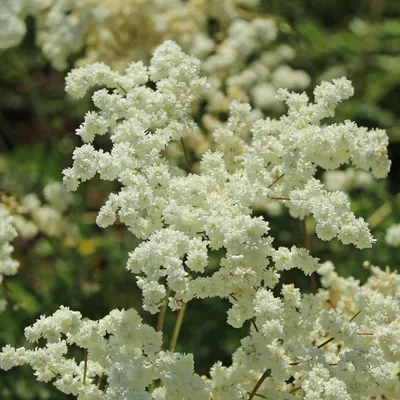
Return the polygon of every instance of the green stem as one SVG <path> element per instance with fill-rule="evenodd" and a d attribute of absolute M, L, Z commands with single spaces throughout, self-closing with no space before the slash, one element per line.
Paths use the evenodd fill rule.
<path fill-rule="evenodd" d="M 310 255 L 310 240 L 307 228 L 307 221 L 305 216 L 302 221 L 303 232 L 304 232 L 305 247 L 308 251 Z M 318 286 L 315 272 L 314 271 L 311 275 L 311 280 L 312 294 L 316 294 L 318 290 Z"/>
<path fill-rule="evenodd" d="M 170 351 L 173 352 L 177 343 L 178 338 L 182 324 L 183 319 L 185 312 L 187 303 L 184 303 L 179 311 L 175 325 L 169 348 Z"/>
<path fill-rule="evenodd" d="M 270 188 L 274 185 L 281 179 L 283 178 L 285 174 L 284 173 L 282 174 L 277 178 L 269 185 L 268 184 L 267 188 Z"/>
<path fill-rule="evenodd" d="M 170 290 L 168 287 L 167 291 L 165 301 L 161 308 L 159 313 L 158 316 L 156 330 L 158 332 L 162 332 L 163 330 L 164 323 L 166 311 L 167 309 L 167 303 L 170 292 Z"/>
<path fill-rule="evenodd" d="M 152 393 L 154 391 L 155 387 L 155 380 L 152 380 L 151 384 L 150 384 L 148 389 L 148 393 Z"/>
<path fill-rule="evenodd" d="M 83 380 L 83 385 L 84 387 L 86 383 L 87 367 L 88 355 L 88 351 L 85 347 L 84 352 L 84 363 Z"/>

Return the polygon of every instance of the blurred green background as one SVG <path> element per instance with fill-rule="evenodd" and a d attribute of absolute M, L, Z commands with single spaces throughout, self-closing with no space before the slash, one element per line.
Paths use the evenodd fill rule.
<path fill-rule="evenodd" d="M 363 126 L 386 129 L 390 138 L 389 154 L 393 164 L 388 180 L 378 182 L 371 187 L 359 187 L 350 191 L 353 211 L 368 220 L 378 244 L 371 249 L 361 251 L 335 241 L 328 243 L 320 241 L 312 234 L 313 222 L 309 221 L 312 254 L 323 261 L 332 260 L 342 276 L 354 276 L 364 281 L 369 273 L 362 265 L 364 259 L 382 267 L 399 268 L 399 249 L 389 247 L 384 240 L 386 228 L 400 221 L 400 112 L 400 2 L 396 0 L 365 0 L 361 1 L 327 0 L 263 1 L 260 14 L 277 19 L 282 32 L 277 43 L 291 44 L 297 54 L 290 66 L 305 70 L 312 78 L 311 90 L 319 81 L 346 75 L 355 85 L 355 97 L 339 106 L 334 121 L 350 119 Z M 1 289 L 8 302 L 7 309 L 0 316 L 0 347 L 8 343 L 16 347 L 24 344 L 23 329 L 34 322 L 39 315 L 53 313 L 61 304 L 80 311 L 84 316 L 95 319 L 101 318 L 114 308 L 140 308 L 141 298 L 133 276 L 125 268 L 128 253 L 139 242 L 120 225 L 103 230 L 95 225 L 96 212 L 112 189 L 112 184 L 95 179 L 80 188 L 65 215 L 66 219 L 77 226 L 77 236 L 52 238 L 41 234 L 31 240 L 16 239 L 14 255 L 20 262 L 19 274 L 6 278 Z M 64 93 L 64 74 L 54 70 L 35 45 L 35 27 L 32 20 L 28 20 L 28 33 L 21 45 L 2 52 L 0 67 L 0 192 L 19 198 L 33 192 L 40 197 L 45 183 L 61 180 L 61 170 L 71 165 L 71 152 L 81 141 L 74 133 L 90 106 L 89 100 L 73 101 Z M 177 350 L 194 353 L 198 373 L 205 374 L 213 363 L 220 360 L 229 365 L 231 355 L 248 329 L 235 330 L 226 324 L 227 302 L 222 300 L 198 300 L 188 305 Z M 28 367 L 0 373 L 0 399 L 56 399 L 69 398 L 46 384 L 37 383 Z M 303 246 L 304 240 L 300 221 L 291 219 L 284 210 L 278 217 L 268 215 L 276 245 Z M 310 280 L 300 272 L 290 271 L 283 275 L 282 282 L 293 282 L 305 291 L 310 291 Z M 167 343 L 177 315 L 168 311 L 165 328 Z M 141 312 L 145 321 L 155 326 L 156 317 Z M 76 359 L 82 359 L 84 354 L 76 353 Z"/>

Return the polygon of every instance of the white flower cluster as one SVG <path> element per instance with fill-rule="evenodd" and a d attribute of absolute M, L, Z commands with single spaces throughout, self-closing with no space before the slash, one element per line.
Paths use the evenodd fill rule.
<path fill-rule="evenodd" d="M 278 119 L 255 119 L 249 104 L 236 101 L 230 104 L 228 121 L 215 124 L 212 134 L 216 150 L 203 153 L 198 175 L 165 157 L 172 142 L 180 142 L 185 153 L 185 139 L 200 130 L 192 116 L 192 105 L 207 96 L 208 84 L 200 75 L 200 60 L 185 54 L 177 44 L 168 40 L 156 49 L 148 67 L 141 62 L 132 63 L 120 74 L 100 62 L 69 72 L 66 80 L 68 93 L 79 98 L 95 87 L 92 99 L 97 110 L 89 112 L 76 132 L 85 143 L 74 151 L 72 167 L 64 170 L 64 182 L 72 191 L 98 173 L 101 179 L 118 182 L 119 191 L 110 195 L 97 217 L 98 226 L 107 227 L 118 219 L 143 242 L 130 253 L 127 268 L 135 274 L 143 295 L 143 308 L 152 313 L 159 311 L 169 292 L 169 306 L 174 310 L 194 298 L 217 297 L 229 299 L 228 324 L 238 328 L 250 319 L 253 329 L 234 354 L 231 366 L 214 365 L 206 382 L 194 373 L 192 356 L 161 351 L 162 334 L 143 324 L 135 310 L 113 311 L 101 321 L 84 320 L 79 313 L 62 308 L 49 318 L 42 318 L 25 332 L 29 341 L 47 340 L 45 347 L 30 350 L 5 347 L 0 355 L 0 366 L 4 369 L 27 363 L 33 367 L 39 380 L 53 382 L 62 391 L 85 399 L 242 400 L 256 397 L 278 399 L 367 399 L 380 396 L 393 400 L 399 397 L 399 280 L 396 274 L 373 269 L 374 277 L 363 287 L 353 279 L 338 278 L 330 264 L 320 265 L 307 249 L 295 247 L 275 249 L 268 221 L 252 213 L 261 205 L 277 203 L 285 205 L 294 217 L 302 219 L 310 215 L 315 218 L 317 235 L 323 240 L 337 239 L 360 248 L 370 247 L 374 241 L 365 222 L 351 212 L 349 198 L 342 191 L 328 192 L 315 176 L 318 169 L 332 170 L 347 163 L 381 178 L 387 174 L 390 164 L 387 155 L 387 137 L 385 131 L 360 128 L 350 122 L 328 125 L 323 120 L 334 115 L 336 105 L 353 94 L 351 83 L 345 78 L 323 83 L 315 89 L 313 104 L 306 95 L 281 90 L 279 96 L 288 105 L 288 114 Z M 280 271 L 298 267 L 307 275 L 319 270 L 324 288 L 315 295 L 302 295 L 291 285 L 284 285 L 279 298 L 271 292 L 278 282 Z M 84 348 L 86 356 L 80 364 L 66 357 L 69 344 Z M 110 152 L 95 148 L 97 135 L 109 135 L 112 144 Z M 209 267 L 209 254 L 217 249 L 222 255 L 218 266 Z M 152 391 L 151 382 L 159 379 L 163 383 Z M 107 387 L 101 390 L 101 375 L 107 377 Z"/>
<path fill-rule="evenodd" d="M 345 244 L 353 243 L 356 247 L 361 248 L 370 247 L 375 241 L 369 231 L 367 223 L 361 218 L 357 219 L 350 210 L 350 203 L 348 197 L 341 191 L 329 192 L 323 189 L 322 183 L 315 179 L 310 179 L 302 190 L 293 190 L 290 195 L 291 202 L 291 206 L 290 210 L 292 215 L 301 217 L 311 213 L 314 217 L 316 221 L 316 231 L 317 235 L 320 239 L 328 241 L 336 237 Z"/>
<path fill-rule="evenodd" d="M 19 265 L 17 261 L 11 258 L 11 255 L 14 249 L 10 242 L 18 235 L 14 227 L 14 222 L 13 217 L 7 208 L 4 204 L 0 203 L 0 284 L 1 286 L 4 276 L 16 275 Z M 6 301 L 2 298 L 0 298 L 0 313 L 3 311 L 6 305 Z"/>
<path fill-rule="evenodd" d="M 25 329 L 25 336 L 29 342 L 35 343 L 43 338 L 46 342 L 45 346 L 29 350 L 22 347 L 16 349 L 8 345 L 3 348 L 0 357 L 0 367 L 5 370 L 28 363 L 34 370 L 38 380 L 44 382 L 52 381 L 56 388 L 66 394 L 72 394 L 81 400 L 116 400 L 127 399 L 155 400 L 181 399 L 206 400 L 210 398 L 210 390 L 193 371 L 194 367 L 192 355 L 161 351 L 162 334 L 144 323 L 134 309 L 124 310 L 113 310 L 103 319 L 96 321 L 82 318 L 81 314 L 66 307 L 62 307 L 50 317 L 43 316 L 32 326 Z M 67 355 L 69 348 L 75 346 L 85 349 L 85 359 L 78 363 Z M 152 395 L 145 390 L 156 379 L 162 379 L 163 386 L 154 390 Z M 106 389 L 102 391 L 99 383 L 103 378 L 107 383 Z"/>
<path fill-rule="evenodd" d="M 399 312 L 400 278 L 396 273 L 385 272 L 376 267 L 372 268 L 374 275 L 363 287 L 352 278 L 344 279 L 337 276 L 331 263 L 326 263 L 319 269 L 325 289 L 319 291 L 318 295 L 302 295 L 291 285 L 283 285 L 281 298 L 277 298 L 269 290 L 262 288 L 257 291 L 253 305 L 256 316 L 251 334 L 242 340 L 240 348 L 234 353 L 232 366 L 224 367 L 218 362 L 211 370 L 214 399 L 247 399 L 261 377 L 267 377 L 256 392 L 258 397 L 272 399 L 316 399 L 342 400 L 379 398 L 396 399 L 400 396 L 400 383 L 398 377 L 400 370 L 400 316 Z"/>
<path fill-rule="evenodd" d="M 228 322 L 236 327 L 254 316 L 250 306 L 256 289 L 261 286 L 272 287 L 278 282 L 279 270 L 297 267 L 309 275 L 318 268 L 318 262 L 304 249 L 273 249 L 267 220 L 252 217 L 252 211 L 259 204 L 282 202 L 289 207 L 292 215 L 301 218 L 311 214 L 316 219 L 318 236 L 325 241 L 336 237 L 346 244 L 352 243 L 360 248 L 370 247 L 374 241 L 365 222 L 352 214 L 347 196 L 340 192 L 328 193 L 320 182 L 313 177 L 318 167 L 332 169 L 350 161 L 358 168 L 371 169 L 376 176 L 384 176 L 390 165 L 386 153 L 387 135 L 382 131 L 369 131 L 349 122 L 333 125 L 321 125 L 321 119 L 333 115 L 337 103 L 353 94 L 351 84 L 345 77 L 315 88 L 315 103 L 307 104 L 307 96 L 281 92 L 289 106 L 289 114 L 277 120 L 260 120 L 252 122 L 250 105 L 232 102 L 228 123 L 218 125 L 213 133 L 218 151 L 204 153 L 200 165 L 200 175 L 187 174 L 162 156 L 170 141 L 177 141 L 198 130 L 191 114 L 191 104 L 201 98 L 207 88 L 206 80 L 199 77 L 199 61 L 183 53 L 174 42 L 166 42 L 156 50 L 148 68 L 139 62 L 131 64 L 122 75 L 101 64 L 95 64 L 72 71 L 67 78 L 67 91 L 77 97 L 83 96 L 92 85 L 109 87 L 95 91 L 92 97 L 98 111 L 89 112 L 77 132 L 86 144 L 74 151 L 74 165 L 64 171 L 64 183 L 73 190 L 97 173 L 105 180 L 117 180 L 122 186 L 121 191 L 110 196 L 97 217 L 98 226 L 105 227 L 115 222 L 116 216 L 139 238 L 146 240 L 130 254 L 128 269 L 135 273 L 144 297 L 144 309 L 156 313 L 165 298 L 167 284 L 174 293 L 169 302 L 173 308 L 196 297 L 218 296 L 237 300 L 228 314 Z M 225 254 L 220 263 L 220 268 L 211 275 L 207 270 L 209 250 L 224 249 Z M 110 135 L 113 146 L 111 152 L 95 149 L 92 143 L 96 135 Z M 150 80 L 155 83 L 155 90 L 145 84 Z"/>
<path fill-rule="evenodd" d="M 23 212 L 14 216 L 14 225 L 19 235 L 25 239 L 31 239 L 36 236 L 39 232 L 51 237 L 58 237 L 69 232 L 73 232 L 74 228 L 62 215 L 68 206 L 71 200 L 71 195 L 60 182 L 52 182 L 45 186 L 43 192 L 44 197 L 47 203 L 42 205 L 39 198 L 33 193 L 27 195 L 21 200 L 21 204 Z"/>
<path fill-rule="evenodd" d="M 385 240 L 387 244 L 393 247 L 400 247 L 400 224 L 394 224 L 387 229 L 386 233 Z"/>
<path fill-rule="evenodd" d="M 280 400 L 293 399 L 334 400 L 369 399 L 373 397 L 391 400 L 398 399 L 400 394 L 400 302 L 400 275 L 372 267 L 373 276 L 362 286 L 352 278 L 344 279 L 337 276 L 331 263 L 325 263 L 319 270 L 324 288 L 316 295 L 303 295 L 292 285 L 283 285 L 280 298 L 264 287 L 255 292 L 251 306 L 254 315 L 253 328 L 233 355 L 232 365 L 226 368 L 219 361 L 210 369 L 210 379 L 203 380 L 193 372 L 193 356 L 161 350 L 162 334 L 142 322 L 135 310 L 114 310 L 99 322 L 81 318 L 81 313 L 62 307 L 50 317 L 42 317 L 31 327 L 26 328 L 25 337 L 33 343 L 43 338 L 46 344 L 33 350 L 4 346 L 0 355 L 0 367 L 5 370 L 24 364 L 32 365 L 38 380 L 52 383 L 63 393 L 76 395 L 79 399 L 111 399 L 176 400 L 181 399 L 210 400 L 232 400 L 251 399 L 255 396 Z M 84 360 L 78 363 L 66 355 L 71 345 L 85 349 Z M 151 392 L 145 390 L 158 378 L 163 384 Z M 101 383 L 103 379 L 108 383 L 103 390 Z"/>

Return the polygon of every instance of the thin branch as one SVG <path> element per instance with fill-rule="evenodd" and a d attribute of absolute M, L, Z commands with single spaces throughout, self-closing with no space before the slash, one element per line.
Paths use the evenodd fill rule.
<path fill-rule="evenodd" d="M 328 339 L 324 342 L 318 346 L 316 347 L 319 349 L 321 348 L 335 339 L 334 337 L 330 337 L 332 338 Z"/>
<path fill-rule="evenodd" d="M 233 294 L 229 294 L 230 298 L 231 296 L 235 301 L 239 301 L 237 299 Z"/>
<path fill-rule="evenodd" d="M 125 94 L 126 95 L 128 93 L 127 90 L 120 85 L 118 83 L 117 87 L 122 90 Z"/>
<path fill-rule="evenodd" d="M 277 200 L 283 200 L 288 201 L 291 199 L 287 197 L 270 197 L 270 199 Z"/>
<path fill-rule="evenodd" d="M 284 173 L 282 174 L 277 178 L 268 186 L 266 187 L 269 188 L 270 188 L 277 183 L 280 179 L 284 177 L 285 174 Z"/>
<path fill-rule="evenodd" d="M 255 321 L 255 320 L 254 316 L 251 320 L 251 323 L 258 334 L 259 330 L 258 327 Z"/>
<path fill-rule="evenodd" d="M 349 321 L 350 322 L 352 322 L 361 312 L 361 310 L 357 312 Z"/>
<path fill-rule="evenodd" d="M 185 143 L 182 137 L 181 139 L 181 143 L 184 155 L 186 161 L 187 167 L 189 173 L 193 173 L 191 171 L 191 166 L 189 160 Z"/>
<path fill-rule="evenodd" d="M 267 369 L 262 375 L 256 384 L 249 396 L 248 400 L 251 400 L 256 394 L 256 393 L 262 384 L 265 380 L 265 379 L 271 375 L 271 369 Z"/>
<path fill-rule="evenodd" d="M 262 398 L 264 399 L 267 399 L 267 397 L 259 394 L 256 394 L 253 396 Z M 251 394 L 249 392 L 246 394 Z"/>
<path fill-rule="evenodd" d="M 327 340 L 318 346 L 317 347 L 318 349 L 324 346 L 329 343 L 335 339 L 336 338 L 332 337 L 331 338 Z M 352 322 L 361 312 L 362 311 L 358 311 L 349 321 L 350 322 Z"/>

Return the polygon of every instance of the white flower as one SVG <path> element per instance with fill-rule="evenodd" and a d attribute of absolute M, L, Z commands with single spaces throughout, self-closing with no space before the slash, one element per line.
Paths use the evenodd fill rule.
<path fill-rule="evenodd" d="M 400 224 L 395 224 L 388 228 L 386 233 L 385 240 L 387 244 L 393 247 L 400 247 Z"/>

